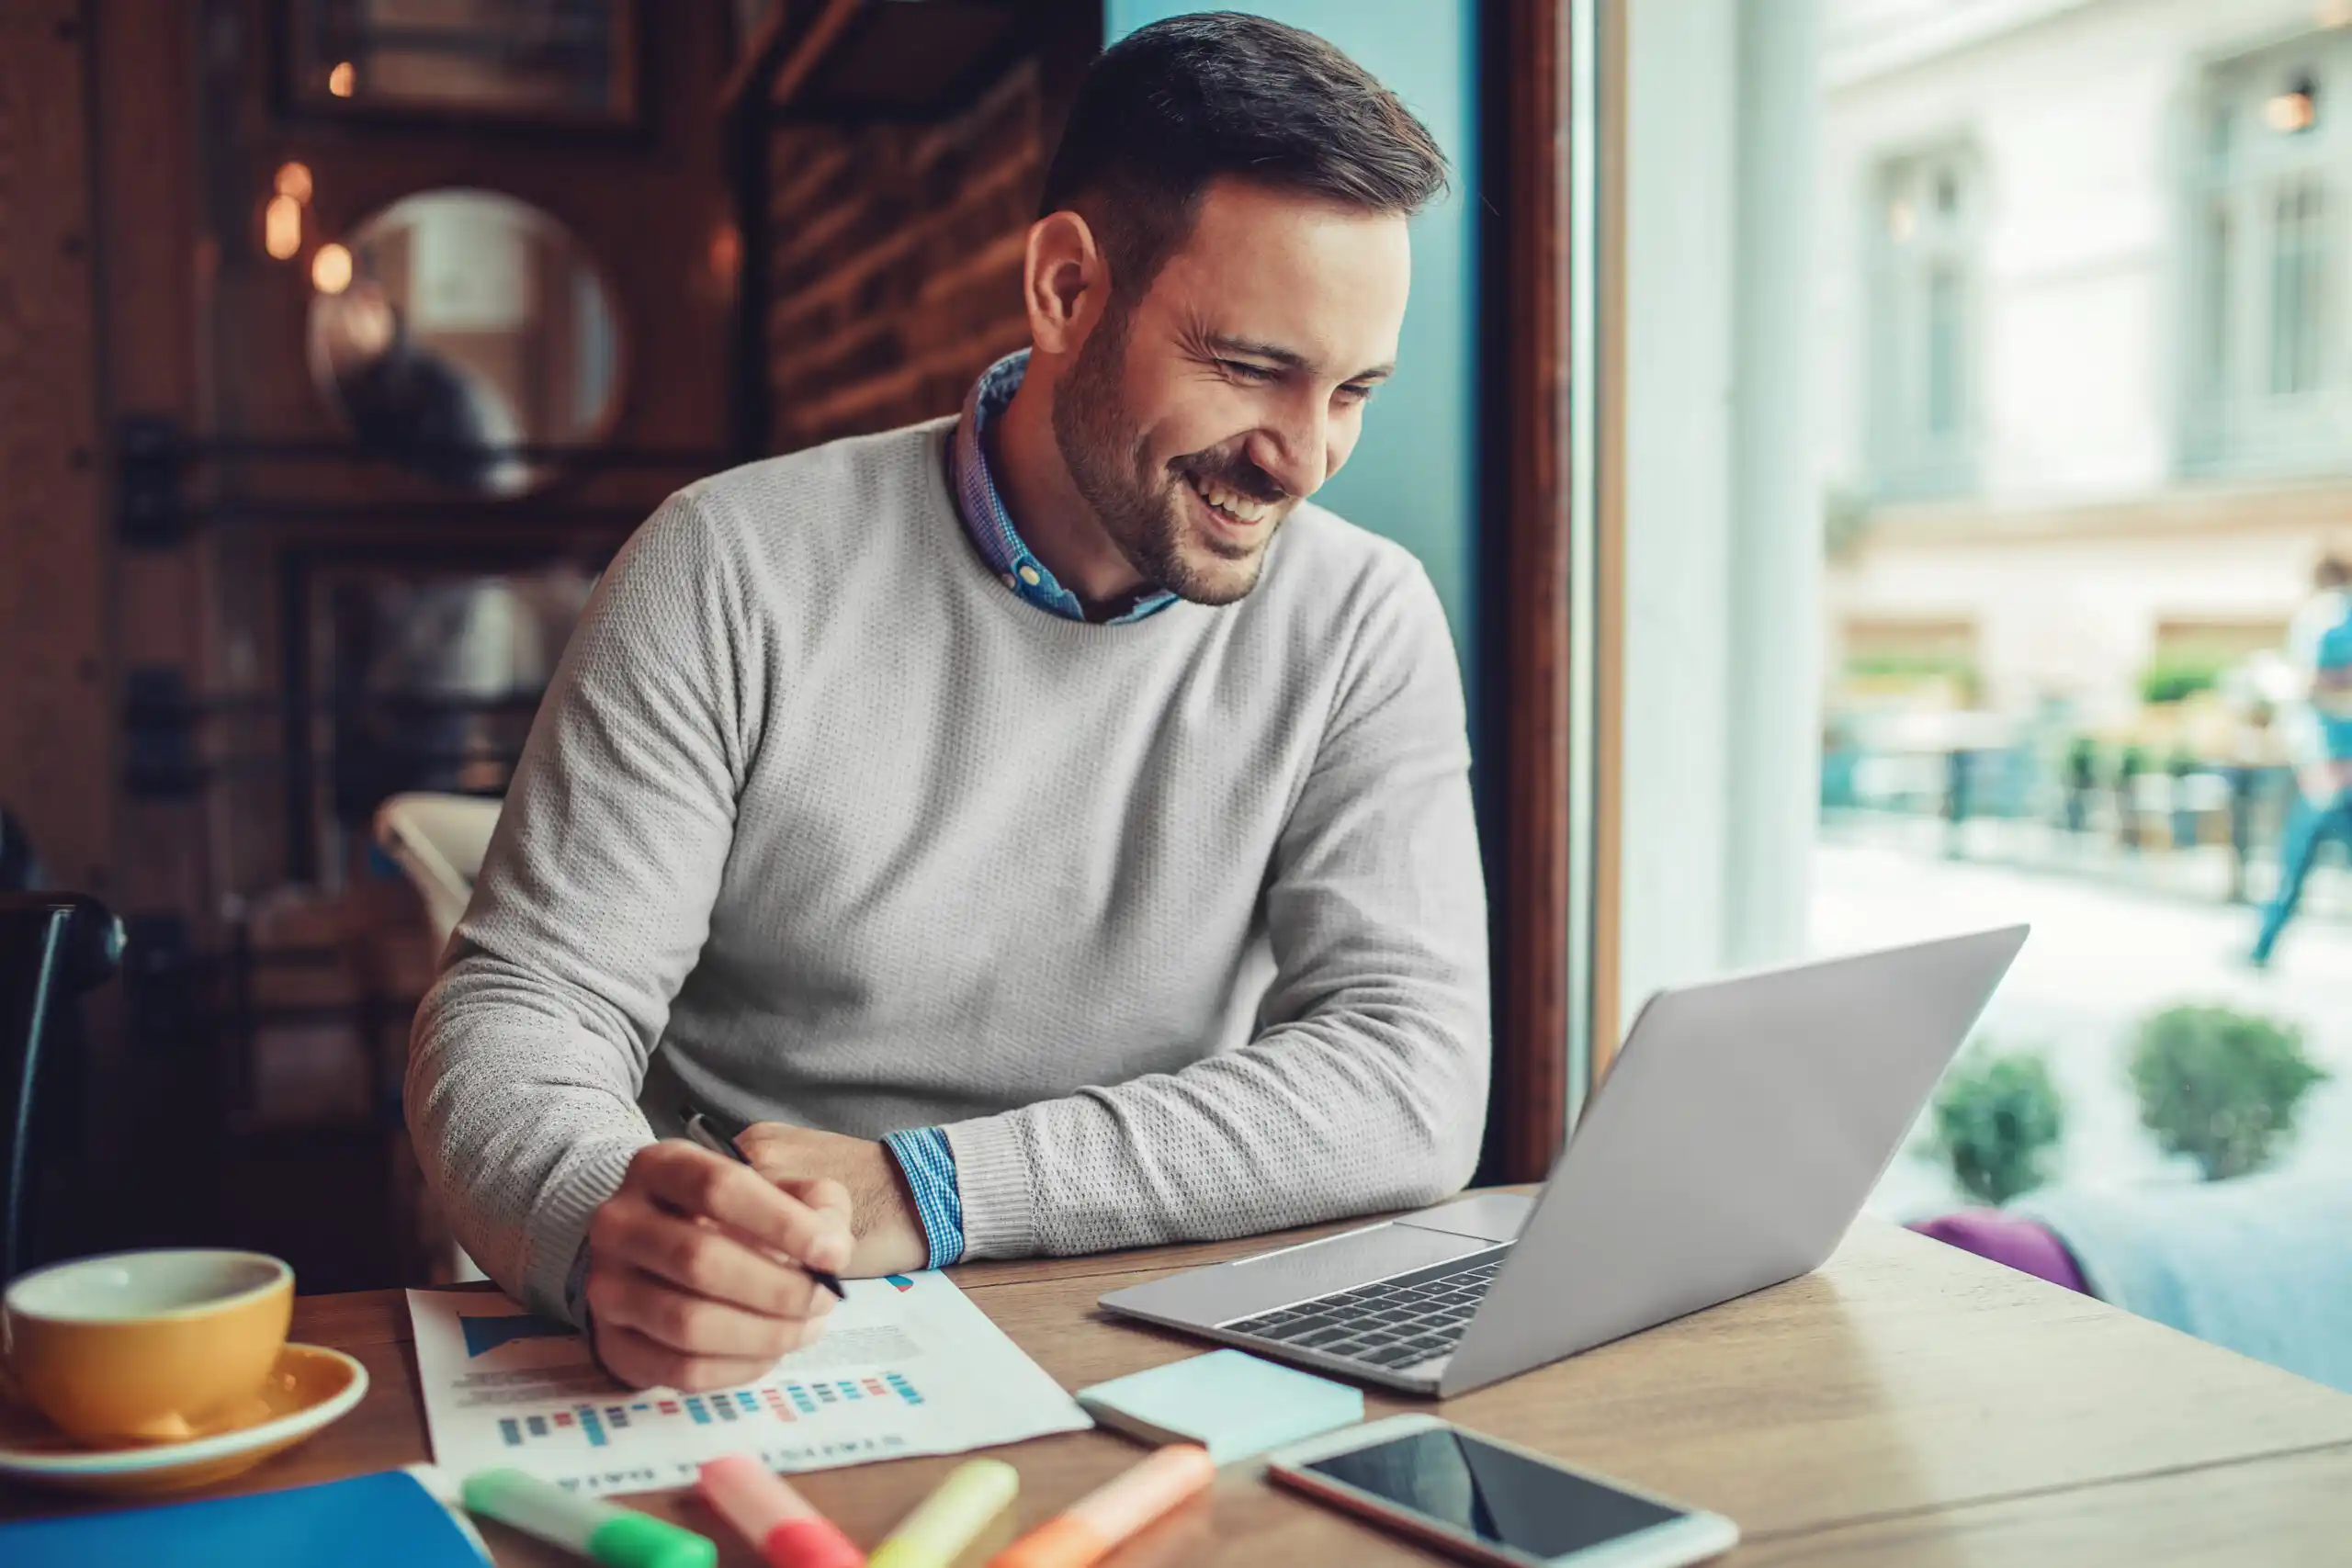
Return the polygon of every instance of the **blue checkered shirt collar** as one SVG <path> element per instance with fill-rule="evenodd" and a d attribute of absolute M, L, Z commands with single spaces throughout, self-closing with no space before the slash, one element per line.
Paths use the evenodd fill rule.
<path fill-rule="evenodd" d="M 1087 620 L 1082 604 L 1026 547 L 1006 508 L 989 468 L 984 434 L 1009 404 L 1024 378 L 1030 351 L 1023 349 L 1001 359 L 981 375 L 968 393 L 950 448 L 950 478 L 960 517 L 976 550 L 1010 590 L 1034 606 L 1069 620 Z M 1163 590 L 1143 595 L 1130 607 L 1108 618 L 1104 624 L 1125 624 L 1142 620 L 1174 603 L 1177 595 Z"/>

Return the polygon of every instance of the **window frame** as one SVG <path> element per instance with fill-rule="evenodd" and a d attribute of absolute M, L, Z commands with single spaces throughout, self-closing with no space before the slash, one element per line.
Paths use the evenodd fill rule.
<path fill-rule="evenodd" d="M 2341 340 L 2352 321 L 2352 181 L 2340 173 L 2352 159 L 2352 37 L 2329 29 L 2209 63 L 2198 73 L 2182 187 L 2188 247 L 2180 468 L 2190 478 L 2290 478 L 2352 471 L 2352 345 Z M 2311 295 L 2291 362 L 2281 361 L 2280 279 L 2286 254 L 2278 240 L 2287 203 L 2316 197 L 2316 254 L 2307 234 L 2296 282 Z M 2305 79 L 2318 88 L 2317 120 L 2309 130 L 2287 131 L 2262 123 L 2267 103 Z"/>
<path fill-rule="evenodd" d="M 1883 502 L 1962 497 L 1977 489 L 1982 423 L 1984 318 L 1983 256 L 1988 197 L 1984 162 L 1972 140 L 1958 135 L 1881 153 L 1870 167 L 1861 218 L 1868 294 L 1863 384 L 1868 389 L 1866 446 L 1871 490 Z M 1937 278 L 1957 276 L 1957 320 L 1948 340 L 1954 351 L 1953 420 L 1948 428 L 1937 429 L 1933 417 L 1937 325 L 1931 309 Z M 1941 176 L 1953 182 L 1958 194 L 1951 219 L 1939 217 L 1939 203 L 1925 198 Z"/>

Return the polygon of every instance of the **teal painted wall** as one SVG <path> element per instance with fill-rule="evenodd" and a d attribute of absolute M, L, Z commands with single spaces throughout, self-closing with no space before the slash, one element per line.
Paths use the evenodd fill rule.
<path fill-rule="evenodd" d="M 1476 7 L 1473 0 L 1262 0 L 1214 6 L 1159 0 L 1105 0 L 1105 37 L 1112 40 L 1152 21 L 1204 8 L 1240 9 L 1273 17 L 1327 38 L 1390 86 L 1434 133 L 1453 165 L 1452 189 L 1412 224 L 1414 277 L 1394 381 L 1375 395 L 1358 449 L 1317 499 L 1350 520 L 1405 544 L 1424 564 L 1445 606 L 1476 715 L 1476 659 L 1478 620 L 1476 409 L 1477 253 L 1473 203 L 1476 171 Z"/>

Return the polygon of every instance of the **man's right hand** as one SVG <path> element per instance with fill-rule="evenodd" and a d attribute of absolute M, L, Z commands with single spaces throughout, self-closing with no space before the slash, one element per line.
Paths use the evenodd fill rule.
<path fill-rule="evenodd" d="M 584 1290 L 597 1355 L 608 1372 L 632 1387 L 669 1386 L 690 1392 L 735 1386 L 763 1376 L 778 1358 L 814 1340 L 835 1299 L 805 1270 L 843 1269 L 851 1258 L 850 1199 L 840 1183 L 826 1179 L 776 1182 L 689 1143 L 665 1140 L 638 1151 L 617 1192 L 599 1208 L 588 1226 L 589 1263 Z"/>

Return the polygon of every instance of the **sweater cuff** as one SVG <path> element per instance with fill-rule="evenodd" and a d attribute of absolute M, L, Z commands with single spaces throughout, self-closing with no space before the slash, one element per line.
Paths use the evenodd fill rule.
<path fill-rule="evenodd" d="M 1016 1122 L 1010 1116 L 994 1116 L 949 1124 L 942 1129 L 954 1156 L 961 1196 L 965 1262 L 992 1258 L 1028 1258 L 1039 1252 L 1038 1229 L 1030 1162 Z"/>
<path fill-rule="evenodd" d="M 959 1261 L 966 1248 L 956 1160 L 943 1132 L 937 1126 L 887 1134 L 882 1141 L 898 1164 L 907 1182 L 928 1245 L 928 1268 L 941 1269 Z"/>
<path fill-rule="evenodd" d="M 588 1225 L 597 1209 L 621 1188 L 629 1163 L 647 1140 L 602 1142 L 575 1149 L 553 1176 L 526 1223 L 521 1280 L 523 1304 L 542 1315 L 580 1325 L 582 1316 L 571 1285 L 583 1258 Z"/>

